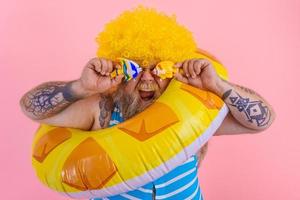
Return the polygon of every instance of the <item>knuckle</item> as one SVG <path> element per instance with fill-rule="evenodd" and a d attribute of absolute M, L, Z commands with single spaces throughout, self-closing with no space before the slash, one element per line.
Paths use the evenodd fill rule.
<path fill-rule="evenodd" d="M 92 61 L 98 60 L 98 58 L 96 57 L 93 58 L 89 60 Z"/>
<path fill-rule="evenodd" d="M 211 64 L 211 62 L 207 59 L 202 59 L 201 62 L 205 64 Z"/>
<path fill-rule="evenodd" d="M 93 63 L 97 63 L 99 61 L 98 58 L 93 58 L 88 62 Z"/>

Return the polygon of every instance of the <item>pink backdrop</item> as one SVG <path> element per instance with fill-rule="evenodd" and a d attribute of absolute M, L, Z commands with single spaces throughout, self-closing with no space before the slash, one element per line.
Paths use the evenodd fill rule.
<path fill-rule="evenodd" d="M 122 11 L 142 2 L 146 5 L 153 6 L 168 13 L 176 13 L 179 21 L 187 26 L 194 34 L 200 47 L 212 52 L 219 57 L 228 68 L 232 81 L 253 88 L 263 95 L 274 107 L 278 116 L 272 127 L 263 133 L 254 135 L 226 136 L 216 137 L 211 140 L 208 154 L 202 165 L 199 174 L 203 192 L 206 200 L 263 200 L 270 199 L 274 200 L 285 199 L 293 200 L 300 199 L 300 159 L 299 130 L 296 123 L 300 123 L 298 115 L 299 111 L 300 38 L 300 0 L 257 0 L 245 1 L 235 0 L 219 1 L 215 0 L 205 1 L 128 1 L 113 1 L 104 3 L 96 0 L 80 1 L 53 0 L 49 1 L 27 0 L 9 0 L 0 4 L 0 25 L 1 109 L 2 113 L 1 117 L 2 131 L 0 143 L 1 156 L 0 173 L 1 199 L 28 199 L 61 200 L 65 198 L 41 185 L 36 178 L 31 166 L 30 151 L 33 134 L 38 125 L 21 114 L 18 101 L 23 93 L 39 83 L 52 80 L 68 80 L 78 78 L 82 68 L 89 59 L 95 56 L 96 44 L 94 40 L 97 33 L 102 30 L 104 23 L 115 17 Z"/>

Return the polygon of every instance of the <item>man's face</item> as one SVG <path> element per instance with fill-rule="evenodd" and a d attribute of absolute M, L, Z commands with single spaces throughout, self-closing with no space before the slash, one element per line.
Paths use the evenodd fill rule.
<path fill-rule="evenodd" d="M 121 102 L 121 108 L 125 119 L 129 118 L 135 114 L 143 110 L 148 106 L 162 94 L 167 87 L 171 79 L 167 79 L 161 80 L 158 76 L 154 75 L 152 70 L 155 66 L 154 65 L 144 69 L 140 73 L 136 79 L 131 80 L 126 83 L 120 88 L 123 91 L 118 91 Z"/>
<path fill-rule="evenodd" d="M 135 80 L 133 79 L 129 81 L 124 89 L 127 94 L 133 94 L 133 93 L 138 96 L 142 101 L 142 102 L 146 103 L 150 101 L 152 101 L 157 98 L 161 95 L 168 85 L 170 79 L 166 79 L 162 80 L 157 76 L 153 74 L 153 70 L 154 66 L 152 66 L 148 68 L 143 68 L 143 70 L 138 76 Z"/>

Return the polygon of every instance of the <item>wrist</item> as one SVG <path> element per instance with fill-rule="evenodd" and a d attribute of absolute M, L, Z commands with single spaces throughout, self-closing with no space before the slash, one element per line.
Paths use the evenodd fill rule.
<path fill-rule="evenodd" d="M 216 87 L 216 89 L 215 93 L 220 97 L 222 98 L 225 93 L 226 92 L 230 90 L 234 89 L 232 86 L 225 81 L 221 79 L 217 82 Z"/>
<path fill-rule="evenodd" d="M 91 93 L 86 90 L 83 86 L 81 81 L 79 80 L 75 80 L 68 83 L 68 84 L 70 88 L 71 92 L 75 99 L 82 99 L 87 97 L 93 94 L 91 94 Z"/>

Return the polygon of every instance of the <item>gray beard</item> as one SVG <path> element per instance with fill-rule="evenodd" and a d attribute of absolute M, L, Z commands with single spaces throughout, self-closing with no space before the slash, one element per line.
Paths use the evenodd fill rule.
<path fill-rule="evenodd" d="M 121 87 L 115 94 L 113 98 L 114 99 L 114 103 L 120 108 L 124 120 L 126 120 L 141 112 L 142 111 L 152 104 L 155 100 L 155 99 L 146 103 L 141 100 L 137 91 L 133 91 L 135 92 L 129 94 L 124 92 L 123 88 Z"/>

